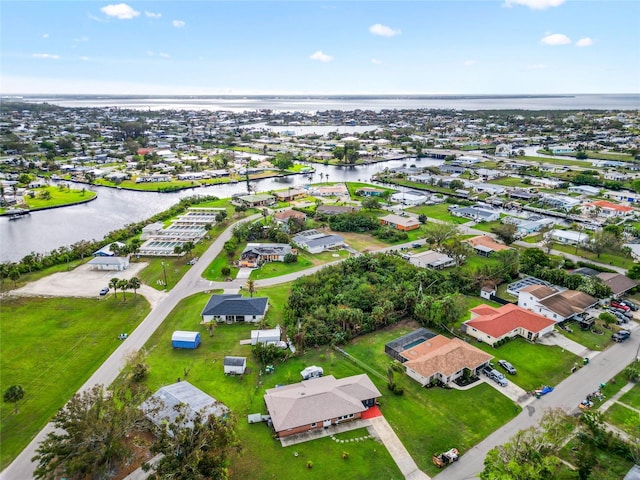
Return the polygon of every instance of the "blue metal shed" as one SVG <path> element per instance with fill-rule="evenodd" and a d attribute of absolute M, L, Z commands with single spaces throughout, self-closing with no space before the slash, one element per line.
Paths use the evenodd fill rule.
<path fill-rule="evenodd" d="M 200 334 L 199 332 L 181 331 L 174 331 L 172 337 L 172 346 L 175 348 L 182 348 L 193 349 L 197 348 L 201 341 Z"/>

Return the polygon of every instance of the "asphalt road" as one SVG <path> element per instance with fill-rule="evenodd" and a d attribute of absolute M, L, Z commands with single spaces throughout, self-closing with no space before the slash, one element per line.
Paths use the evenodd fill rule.
<path fill-rule="evenodd" d="M 459 461 L 447 467 L 434 478 L 438 480 L 457 480 L 476 479 L 484 467 L 484 460 L 488 451 L 494 447 L 505 443 L 519 431 L 538 424 L 544 411 L 549 408 L 560 407 L 568 411 L 575 410 L 588 393 L 594 392 L 602 382 L 606 382 L 626 367 L 637 356 L 640 349 L 640 327 L 634 323 L 634 331 L 630 340 L 615 345 L 594 356 L 589 364 L 580 369 L 555 387 L 554 391 L 529 404 L 519 415 L 467 452 L 461 452 L 461 456 Z"/>
<path fill-rule="evenodd" d="M 636 333 L 629 341 L 616 345 L 597 356 L 592 363 L 564 381 L 551 393 L 525 409 L 520 415 L 462 456 L 460 461 L 447 468 L 436 478 L 460 480 L 474 477 L 482 469 L 485 456 L 488 450 L 494 446 L 504 443 L 519 430 L 537 424 L 542 410 L 547 407 L 562 406 L 569 409 L 575 408 L 588 393 L 593 392 L 602 381 L 611 378 L 632 361 L 640 344 L 640 336 Z M 150 337 L 178 303 L 182 299 L 195 293 L 217 289 L 236 290 L 245 284 L 246 280 L 235 280 L 231 282 L 213 282 L 202 279 L 203 272 L 223 248 L 224 243 L 232 237 L 233 224 L 221 234 L 171 291 L 167 292 L 157 305 L 129 336 L 80 388 L 80 392 L 90 389 L 96 385 L 111 385 L 125 365 L 127 356 L 141 349 Z M 36 464 L 31 461 L 39 444 L 54 427 L 50 422 L 45 427 L 7 468 L 0 473 L 0 480 L 27 480 L 32 478 Z M 280 277 L 256 281 L 256 287 L 268 286 L 291 281 L 301 276 L 310 274 L 331 264 L 339 263 L 343 259 L 320 266 Z M 260 218 L 260 213 L 236 222 L 240 223 Z M 487 234 L 467 227 L 463 231 L 481 234 Z M 396 245 L 379 251 L 395 250 L 403 246 Z"/>

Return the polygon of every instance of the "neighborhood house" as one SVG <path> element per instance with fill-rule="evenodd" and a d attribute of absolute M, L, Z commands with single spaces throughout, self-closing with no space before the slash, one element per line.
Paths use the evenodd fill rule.
<path fill-rule="evenodd" d="M 334 234 L 328 234 L 315 230 L 307 230 L 300 233 L 293 237 L 291 241 L 295 245 L 313 254 L 320 253 L 327 250 L 340 247 L 344 245 L 344 239 L 340 235 Z"/>
<path fill-rule="evenodd" d="M 377 399 L 381 394 L 366 374 L 337 379 L 331 375 L 310 379 L 299 383 L 268 389 L 263 397 L 274 429 L 279 438 L 301 433 L 311 430 L 324 428 L 360 418 L 362 413 L 375 405 Z"/>
<path fill-rule="evenodd" d="M 274 261 L 283 262 L 286 255 L 295 253 L 289 244 L 284 244 L 248 243 L 241 255 L 239 263 L 240 267 L 256 268 L 260 266 L 264 263 Z"/>
<path fill-rule="evenodd" d="M 202 319 L 202 323 L 221 322 L 231 323 L 238 322 L 247 322 L 256 323 L 261 321 L 266 313 L 268 306 L 268 298 L 264 297 L 243 297 L 239 294 L 213 294 L 201 313 Z"/>

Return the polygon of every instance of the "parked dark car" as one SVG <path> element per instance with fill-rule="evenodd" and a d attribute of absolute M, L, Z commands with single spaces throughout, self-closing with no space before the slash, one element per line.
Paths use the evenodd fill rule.
<path fill-rule="evenodd" d="M 612 335 L 611 339 L 617 342 L 621 342 L 629 338 L 630 336 L 630 331 L 626 330 L 621 330 L 616 333 Z"/>
<path fill-rule="evenodd" d="M 509 362 L 505 360 L 499 360 L 498 362 L 501 367 L 505 369 L 506 372 L 510 374 L 515 375 L 517 372 L 516 368 Z"/>
<path fill-rule="evenodd" d="M 629 300 L 625 299 L 626 300 L 622 300 L 619 302 L 629 307 L 632 311 L 636 311 L 638 310 L 638 306 L 633 302 Z"/>

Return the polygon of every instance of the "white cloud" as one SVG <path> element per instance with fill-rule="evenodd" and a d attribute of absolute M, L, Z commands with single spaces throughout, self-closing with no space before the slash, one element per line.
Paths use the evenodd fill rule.
<path fill-rule="evenodd" d="M 593 45 L 593 41 L 591 38 L 587 37 L 586 37 L 578 40 L 575 44 L 578 47 L 588 47 Z"/>
<path fill-rule="evenodd" d="M 177 28 L 181 28 L 185 26 L 186 24 L 187 23 L 181 20 L 173 20 L 172 23 L 173 26 Z"/>
<path fill-rule="evenodd" d="M 50 59 L 57 60 L 61 57 L 59 55 L 43 53 L 39 54 L 32 54 L 32 57 L 37 58 Z"/>
<path fill-rule="evenodd" d="M 105 15 L 119 19 L 133 19 L 141 14 L 128 5 L 124 3 L 119 4 L 113 4 L 105 6 L 100 9 Z"/>
<path fill-rule="evenodd" d="M 159 55 L 160 57 L 165 58 L 170 58 L 170 55 L 169 54 L 164 52 L 160 52 Z"/>
<path fill-rule="evenodd" d="M 146 17 L 157 19 L 162 17 L 162 15 L 161 13 L 157 13 L 146 11 L 144 12 Z"/>
<path fill-rule="evenodd" d="M 395 30 L 388 26 L 380 24 L 375 24 L 369 27 L 369 32 L 375 35 L 386 37 L 392 37 L 401 33 L 401 30 Z"/>
<path fill-rule="evenodd" d="M 472 66 L 478 63 L 477 62 L 476 60 L 467 60 L 463 62 L 464 67 L 465 66 Z"/>
<path fill-rule="evenodd" d="M 514 5 L 521 5 L 526 6 L 532 9 L 539 10 L 545 9 L 551 7 L 557 7 L 563 4 L 566 0 L 505 0 L 503 6 L 507 7 L 511 7 Z"/>
<path fill-rule="evenodd" d="M 380 60 L 376 58 L 372 58 L 371 60 L 371 64 L 372 63 L 376 65 L 381 65 L 383 62 Z"/>
<path fill-rule="evenodd" d="M 79 59 L 83 61 L 89 61 L 89 57 L 85 56 L 80 56 Z"/>
<path fill-rule="evenodd" d="M 105 21 L 103 19 L 96 16 L 92 14 L 88 14 L 88 17 L 92 20 L 101 23 Z"/>
<path fill-rule="evenodd" d="M 313 60 L 317 60 L 325 63 L 329 62 L 333 60 L 333 57 L 324 53 L 321 51 L 316 51 L 316 52 L 312 54 L 309 58 Z"/>
<path fill-rule="evenodd" d="M 42 38 L 49 38 L 49 34 L 47 33 L 46 33 L 42 35 Z"/>
<path fill-rule="evenodd" d="M 541 43 L 553 46 L 570 44 L 571 40 L 566 35 L 562 34 L 549 34 L 541 39 Z"/>
<path fill-rule="evenodd" d="M 547 66 L 543 64 L 536 64 L 532 65 L 529 65 L 525 68 L 528 70 L 543 70 L 547 68 Z"/>

